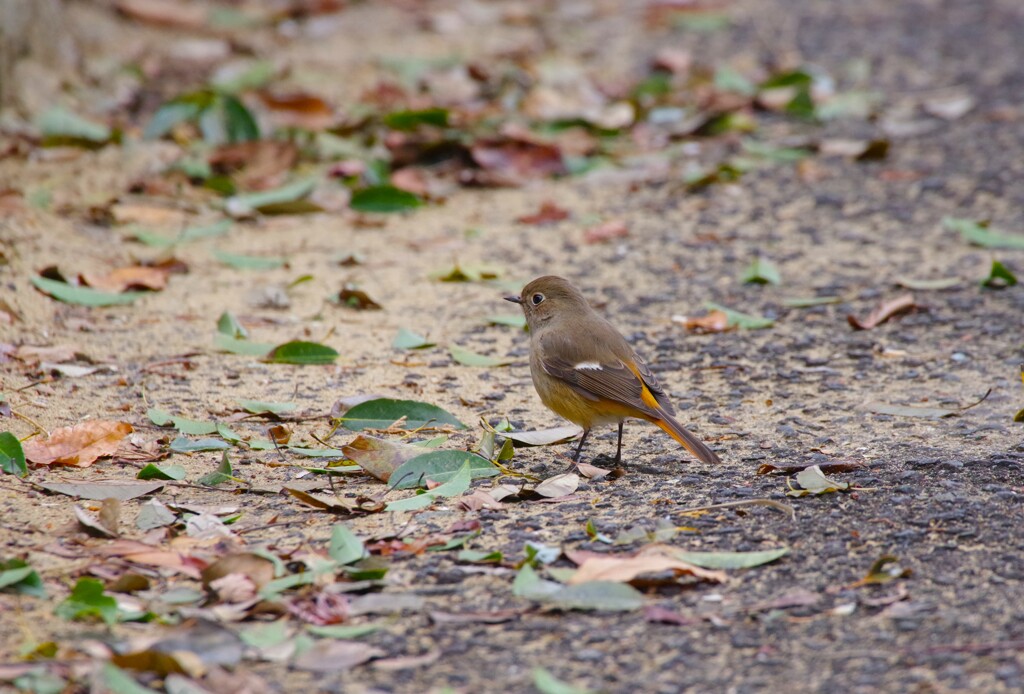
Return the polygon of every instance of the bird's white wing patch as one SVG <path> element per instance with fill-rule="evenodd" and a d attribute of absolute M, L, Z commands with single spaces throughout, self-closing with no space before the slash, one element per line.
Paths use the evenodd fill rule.
<path fill-rule="evenodd" d="M 602 365 L 598 362 L 592 361 L 586 361 L 576 364 L 574 367 L 575 370 L 592 370 L 599 371 L 603 369 Z"/>

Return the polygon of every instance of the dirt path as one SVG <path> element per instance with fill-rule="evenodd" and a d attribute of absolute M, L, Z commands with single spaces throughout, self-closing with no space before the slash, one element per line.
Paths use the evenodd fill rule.
<path fill-rule="evenodd" d="M 728 5 L 729 25 L 711 33 L 650 27 L 643 12 L 615 12 L 613 3 L 567 3 L 547 13 L 527 4 L 447 3 L 435 12 L 402 12 L 400 3 L 359 3 L 310 40 L 252 39 L 339 103 L 374 84 L 373 59 L 392 56 L 476 60 L 540 50 L 581 61 L 611 81 L 636 75 L 663 46 L 685 46 L 702 65 L 812 64 L 833 77 L 863 70 L 862 86 L 883 95 L 879 117 L 810 124 L 767 118 L 758 133 L 776 144 L 885 139 L 888 156 L 875 162 L 821 153 L 801 163 L 748 170 L 737 181 L 691 190 L 683 181 L 688 163 L 716 164 L 738 138 L 655 152 L 585 175 L 509 189 L 455 190 L 445 202 L 366 224 L 348 213 L 266 217 L 174 249 L 190 271 L 130 306 L 92 309 L 59 303 L 34 290 L 28 278 L 51 264 L 68 273 L 102 272 L 156 252 L 124 240 L 124 228 L 88 222 L 85 211 L 167 164 L 168 144 L 111 146 L 67 160 L 14 157 L 0 163 L 0 186 L 50 195 L 47 210 L 23 205 L 0 220 L 0 297 L 21 319 L 0 328 L 5 345 L 67 345 L 104 369 L 80 378 L 56 377 L 14 358 L 0 364 L 4 398 L 22 416 L 0 418 L 0 429 L 22 436 L 92 419 L 126 420 L 146 442 L 175 436 L 146 418 L 151 406 L 198 420 L 226 420 L 240 398 L 294 403 L 291 443 L 319 447 L 332 429 L 327 415 L 338 398 L 371 393 L 441 405 L 469 426 L 442 445 L 447 449 L 470 448 L 481 438 L 480 419 L 528 430 L 562 424 L 540 405 L 528 377 L 526 332 L 487 323 L 487 316 L 510 311 L 500 297 L 540 273 L 571 277 L 652 363 L 689 427 L 720 452 L 722 467 L 695 464 L 655 427 L 627 424 L 625 476 L 583 482 L 571 497 L 468 512 L 449 501 L 419 513 L 376 513 L 346 521 L 355 534 L 376 546 L 389 568 L 381 604 L 364 601 L 345 623 L 381 625 L 363 638 L 377 660 L 327 674 L 250 652 L 233 673 L 187 671 L 211 691 L 240 691 L 243 671 L 254 691 L 533 692 L 535 667 L 591 691 L 1020 691 L 1022 678 L 1024 444 L 1014 415 L 1024 404 L 1020 378 L 1024 290 L 980 288 L 995 259 L 1024 278 L 1024 250 L 978 248 L 942 224 L 945 217 L 981 220 L 1012 233 L 1024 229 L 1023 10 L 1013 1 L 888 3 L 738 2 Z M 12 665 L 23 650 L 53 640 L 60 652 L 50 671 L 84 684 L 90 656 L 109 658 L 108 646 L 171 633 L 187 612 L 159 599 L 171 588 L 200 588 L 187 574 L 151 572 L 153 588 L 135 597 L 160 620 L 107 626 L 63 620 L 53 613 L 81 574 L 112 583 L 130 566 L 120 559 L 96 559 L 109 540 L 88 539 L 76 526 L 72 497 L 47 494 L 5 474 L 0 480 L 0 559 L 25 558 L 44 580 L 47 598 L 0 593 L 0 655 Z M 728 571 L 725 582 L 644 581 L 645 608 L 622 611 L 562 611 L 513 594 L 513 582 L 527 542 L 568 550 L 623 552 L 649 542 L 612 547 L 588 535 L 588 523 L 602 537 L 667 527 L 662 540 L 684 550 L 740 552 L 789 548 L 784 558 L 755 568 Z M 276 491 L 302 478 L 298 455 L 240 448 L 231 452 L 239 485 L 167 484 L 156 496 L 165 504 L 240 508 L 235 538 L 202 541 L 185 535 L 179 551 L 212 558 L 244 548 L 287 558 L 326 547 L 337 519 Z M 318 341 L 341 352 L 333 366 L 284 366 L 213 350 L 217 317 L 227 310 L 242 318 L 257 342 Z M 789 498 L 786 477 L 756 474 L 762 465 L 855 464 L 831 476 L 860 490 Z M 503 554 L 502 565 L 465 563 L 452 551 L 391 552 L 397 535 L 413 542 L 479 521 L 470 549 Z M 900 295 L 902 279 L 957 278 L 951 289 L 912 291 L 918 309 L 868 331 L 854 331 L 846 321 Z M 695 335 L 671 317 L 701 315 L 709 301 L 776 320 L 772 328 Z M 131 480 L 141 465 L 101 460 L 88 469 L 34 469 L 32 482 Z M 545 479 L 565 470 L 562 448 L 518 448 L 511 468 Z M 213 250 L 287 257 L 287 266 L 257 272 L 225 268 Z M 939 419 L 874 413 L 878 404 L 958 409 L 992 391 L 981 404 Z M 382 311 L 355 311 L 325 301 L 350 281 L 384 306 Z M 333 478 L 341 499 L 383 495 L 384 485 L 363 474 Z M 217 466 L 221 452 L 172 455 L 192 484 Z M 493 266 L 498 281 L 447 283 L 431 277 L 455 266 Z M 133 32 L 97 8 L 76 9 L 108 17 L 95 30 L 134 41 L 167 40 L 164 30 Z M 770 259 L 783 278 L 779 285 L 743 284 L 740 275 L 758 255 Z M 475 368 L 452 361 L 452 344 L 511 361 L 506 367 Z M 856 585 L 884 554 L 908 574 L 874 585 Z M 571 216 L 546 226 L 516 222 L 550 199 Z M 583 231 L 607 220 L 624 220 L 628 236 L 588 244 Z M 146 497 L 123 502 L 123 538 L 154 540 L 134 525 Z M 784 502 L 796 515 L 754 504 L 685 515 L 684 509 L 754 499 Z M 415 353 L 390 346 L 401 327 L 440 345 Z M 594 433 L 588 456 L 613 452 L 612 430 Z M 245 436 L 266 437 L 265 419 L 232 422 Z M 944 119 L 941 107 L 967 94 L 972 108 Z M 269 616 L 236 621 L 220 613 L 225 628 L 245 632 Z M 787 299 L 838 296 L 837 302 L 794 309 Z M 267 297 L 284 294 L 288 306 L 267 309 Z M 322 661 L 352 656 L 324 646 Z M 158 690 L 162 682 L 144 671 L 139 680 Z M 338 446 L 354 436 L 342 429 L 329 442 Z M 210 644 L 230 642 L 215 625 Z"/>

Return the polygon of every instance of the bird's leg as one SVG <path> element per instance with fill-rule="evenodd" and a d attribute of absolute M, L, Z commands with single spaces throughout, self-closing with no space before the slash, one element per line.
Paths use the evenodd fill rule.
<path fill-rule="evenodd" d="M 573 459 L 574 463 L 578 463 L 582 448 L 590 432 L 590 428 L 584 429 L 583 434 L 581 438 L 574 454 Z"/>
<path fill-rule="evenodd" d="M 615 460 L 616 467 L 619 467 L 621 463 L 622 441 L 624 422 L 620 421 L 618 427 L 618 436 L 617 451 L 616 455 Z"/>

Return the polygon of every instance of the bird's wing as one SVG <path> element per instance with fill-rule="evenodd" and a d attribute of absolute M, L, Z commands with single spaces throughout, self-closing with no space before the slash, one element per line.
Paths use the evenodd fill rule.
<path fill-rule="evenodd" d="M 633 359 L 628 362 L 618 357 L 605 357 L 599 360 L 587 358 L 576 345 L 553 335 L 547 335 L 541 340 L 540 363 L 546 373 L 565 382 L 584 397 L 593 401 L 606 400 L 622 404 L 654 417 L 660 416 L 658 410 L 672 412 L 671 407 L 664 392 L 657 384 L 647 365 L 630 353 Z"/>

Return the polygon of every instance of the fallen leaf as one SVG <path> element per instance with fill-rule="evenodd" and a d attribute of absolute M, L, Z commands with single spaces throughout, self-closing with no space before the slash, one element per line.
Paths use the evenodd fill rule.
<path fill-rule="evenodd" d="M 727 314 L 720 310 L 713 310 L 702 316 L 697 317 L 673 316 L 671 321 L 682 324 L 687 330 L 704 333 L 714 333 L 727 331 L 733 329 L 729 324 L 729 320 Z"/>
<path fill-rule="evenodd" d="M 516 138 L 493 138 L 479 140 L 471 146 L 470 151 L 473 160 L 488 174 L 482 182 L 494 185 L 518 186 L 535 179 L 561 175 L 567 172 L 561 151 L 554 145 Z"/>
<path fill-rule="evenodd" d="M 339 292 L 337 298 L 338 303 L 344 306 L 358 310 L 381 310 L 383 307 L 375 301 L 364 291 L 351 284 L 345 284 Z"/>
<path fill-rule="evenodd" d="M 847 320 L 852 327 L 857 330 L 869 330 L 897 316 L 921 307 L 915 301 L 912 294 L 906 294 L 880 304 L 867 318 L 862 320 L 853 315 L 848 315 Z"/>
<path fill-rule="evenodd" d="M 516 221 L 523 224 L 538 225 L 545 225 L 564 220 L 570 217 L 571 213 L 567 210 L 548 200 L 541 203 L 540 207 L 537 212 L 518 217 Z"/>
<path fill-rule="evenodd" d="M 101 457 L 113 455 L 117 450 L 121 442 L 133 429 L 130 425 L 124 422 L 101 420 L 89 420 L 70 427 L 63 427 L 55 430 L 45 439 L 34 438 L 22 444 L 26 459 L 36 464 L 43 465 L 55 464 L 87 467 Z"/>
<path fill-rule="evenodd" d="M 165 288 L 168 280 L 168 271 L 162 268 L 146 266 L 131 266 L 116 269 L 104 275 L 99 275 L 88 273 L 83 273 L 82 278 L 85 284 L 99 290 L 120 293 L 130 289 L 145 289 L 157 291 Z"/>
<path fill-rule="evenodd" d="M 900 566 L 898 557 L 891 555 L 883 555 L 873 563 L 864 577 L 849 586 L 850 588 L 887 583 L 902 578 L 912 576 L 912 571 Z"/>
<path fill-rule="evenodd" d="M 465 495 L 458 498 L 457 505 L 464 510 L 469 511 L 478 511 L 486 509 L 493 510 L 498 510 L 502 508 L 501 503 L 488 493 L 481 490 L 476 490 L 470 494 Z"/>
<path fill-rule="evenodd" d="M 577 439 L 583 432 L 582 428 L 575 424 L 541 430 L 510 432 L 497 432 L 500 436 L 510 439 L 516 444 L 527 446 L 543 446 L 564 443 Z"/>
<path fill-rule="evenodd" d="M 308 130 L 322 130 L 331 126 L 335 120 L 333 107 L 322 98 L 309 92 L 299 91 L 284 93 L 274 93 L 267 91 L 260 91 L 258 96 L 271 112 L 271 118 L 278 127 L 300 128 Z"/>
<path fill-rule="evenodd" d="M 931 290 L 941 290 L 953 288 L 959 286 L 961 282 L 960 278 L 956 277 L 929 279 L 919 279 L 903 277 L 896 280 L 897 284 L 907 289 L 924 291 Z"/>
<path fill-rule="evenodd" d="M 574 493 L 578 488 L 580 480 L 579 475 L 572 473 L 563 473 L 547 479 L 538 484 L 532 491 L 534 493 L 547 498 L 557 498 L 567 496 Z"/>
<path fill-rule="evenodd" d="M 203 5 L 184 5 L 177 0 L 116 0 L 115 7 L 121 13 L 133 19 L 155 25 L 188 29 L 198 29 L 204 27 L 207 23 L 209 9 Z"/>
<path fill-rule="evenodd" d="M 507 358 L 495 357 L 480 354 L 464 348 L 458 345 L 452 344 L 449 349 L 452 359 L 456 362 L 465 366 L 478 367 L 495 367 L 508 365 L 511 361 Z"/>
<path fill-rule="evenodd" d="M 957 120 L 973 110 L 976 104 L 976 99 L 969 93 L 958 90 L 934 95 L 924 100 L 923 105 L 924 110 L 930 115 L 949 121 Z"/>
<path fill-rule="evenodd" d="M 1024 235 L 1008 233 L 989 227 L 988 222 L 979 222 L 968 219 L 945 217 L 943 221 L 943 226 L 953 231 L 959 232 L 962 239 L 976 245 L 988 248 L 1015 249 L 1024 249 Z"/>
<path fill-rule="evenodd" d="M 291 666 L 299 670 L 321 673 L 331 673 L 349 670 L 372 659 L 384 656 L 385 652 L 378 648 L 362 642 L 331 639 L 323 639 L 314 643 L 310 648 L 293 659 Z"/>
<path fill-rule="evenodd" d="M 707 569 L 742 569 L 751 568 L 775 561 L 789 553 L 789 549 L 785 547 L 767 550 L 738 552 L 722 551 L 687 551 L 673 546 L 663 545 L 649 545 L 640 550 L 641 555 L 651 552 L 663 554 L 687 563 Z"/>
<path fill-rule="evenodd" d="M 818 466 L 814 465 L 798 473 L 795 479 L 800 488 L 794 488 L 788 480 L 786 481 L 790 488 L 786 495 L 797 497 L 812 495 L 817 495 L 839 491 L 848 491 L 851 487 L 850 483 L 836 481 L 826 477 Z"/>
<path fill-rule="evenodd" d="M 294 166 L 298 159 L 298 147 L 292 142 L 274 140 L 255 140 L 221 145 L 208 158 L 209 165 L 218 173 L 232 177 L 240 189 L 261 191 L 278 187 L 284 183 L 288 173 Z"/>
<path fill-rule="evenodd" d="M 723 572 L 703 569 L 693 564 L 664 555 L 651 552 L 643 555 L 623 557 L 619 556 L 588 557 L 571 576 L 567 582 L 568 585 L 577 585 L 593 581 L 607 581 L 628 583 L 643 574 L 671 572 L 677 575 L 690 575 L 698 579 L 717 582 L 725 582 L 726 576 Z"/>
<path fill-rule="evenodd" d="M 14 358 L 27 364 L 36 364 L 43 362 L 58 363 L 75 360 L 78 350 L 70 345 L 43 346 L 21 345 L 12 353 Z"/>
<path fill-rule="evenodd" d="M 355 462 L 366 472 L 382 482 L 388 482 L 392 473 L 410 460 L 424 454 L 423 447 L 378 438 L 364 435 L 360 435 L 340 448 L 345 457 Z"/>
<path fill-rule="evenodd" d="M 488 612 L 463 612 L 455 613 L 451 612 L 433 611 L 429 613 L 431 621 L 437 624 L 498 624 L 513 621 L 519 618 L 525 611 L 518 609 L 505 609 Z"/>
<path fill-rule="evenodd" d="M 576 469 L 581 475 L 589 479 L 596 480 L 608 475 L 612 472 L 611 470 L 602 468 L 586 463 L 578 463 Z"/>
<path fill-rule="evenodd" d="M 618 219 L 609 220 L 598 225 L 585 229 L 583 233 L 583 239 L 585 243 L 590 244 L 606 243 L 618 238 L 626 238 L 629 234 L 629 227 L 625 221 Z"/>

